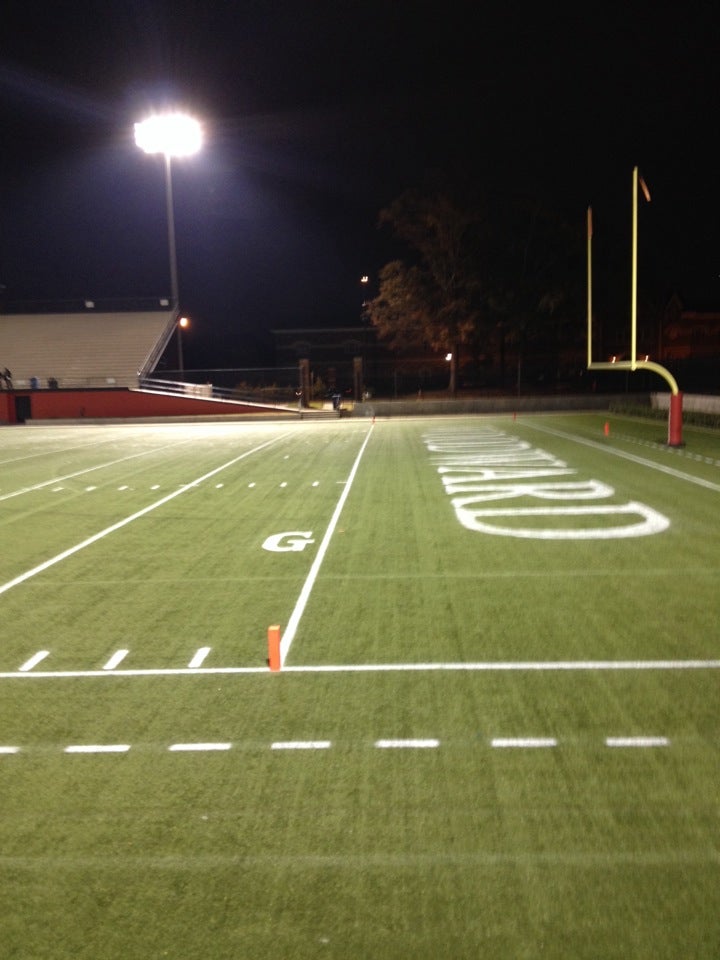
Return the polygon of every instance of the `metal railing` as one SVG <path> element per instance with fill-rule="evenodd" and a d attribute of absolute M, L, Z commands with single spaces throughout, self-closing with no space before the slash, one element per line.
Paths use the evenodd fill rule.
<path fill-rule="evenodd" d="M 141 377 L 138 381 L 138 389 L 162 393 L 167 395 L 238 402 L 282 409 L 294 408 L 298 404 L 294 392 L 284 389 L 280 391 L 278 396 L 270 397 L 267 391 L 255 391 L 224 387 L 208 382 L 180 381 L 154 377 Z"/>

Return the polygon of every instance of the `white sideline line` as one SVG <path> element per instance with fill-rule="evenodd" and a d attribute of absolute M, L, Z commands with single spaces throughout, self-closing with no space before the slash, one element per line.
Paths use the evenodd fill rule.
<path fill-rule="evenodd" d="M 542 672 L 639 671 L 665 670 L 670 671 L 703 670 L 720 670 L 720 660 L 698 660 L 676 661 L 663 660 L 659 661 L 597 661 L 445 663 L 330 665 L 298 665 L 283 668 L 285 673 L 323 674 L 328 673 L 444 672 Z M 252 667 L 172 668 L 149 668 L 121 669 L 112 671 L 96 670 L 28 671 L 33 668 L 27 666 L 25 671 L 0 672 L 0 679 L 61 679 L 115 677 L 164 677 L 214 675 L 275 675 L 265 666 Z"/>
<path fill-rule="evenodd" d="M 113 670 L 120 664 L 130 651 L 127 649 L 118 649 L 110 658 L 103 667 L 104 670 Z"/>
<path fill-rule="evenodd" d="M 653 660 L 651 661 L 564 661 L 456 662 L 385 664 L 309 665 L 297 665 L 285 668 L 285 671 L 317 673 L 372 672 L 418 672 L 439 671 L 496 672 L 569 671 L 615 671 L 720 669 L 720 660 Z"/>
<path fill-rule="evenodd" d="M 0 746 L 0 755 L 11 755 L 16 754 L 20 752 L 20 748 L 13 746 Z"/>
<path fill-rule="evenodd" d="M 610 737 L 605 740 L 606 746 L 615 748 L 632 747 L 646 748 L 655 747 L 664 747 L 669 745 L 669 740 L 665 737 Z"/>
<path fill-rule="evenodd" d="M 49 655 L 49 651 L 45 650 L 39 651 L 22 664 L 19 668 L 19 672 L 24 673 L 31 671 L 35 666 Z"/>
<path fill-rule="evenodd" d="M 281 741 L 271 743 L 271 750 L 305 750 L 328 749 L 332 746 L 331 741 L 325 740 L 323 741 Z"/>
<path fill-rule="evenodd" d="M 153 511 L 181 494 L 205 481 L 249 456 L 285 438 L 290 433 L 285 433 L 266 442 L 238 456 L 194 480 L 135 513 L 97 533 L 0 586 L 0 595 L 58 563 Z"/>
<path fill-rule="evenodd" d="M 551 748 L 557 746 L 557 740 L 554 738 L 493 738 L 490 745 L 494 748 Z"/>
<path fill-rule="evenodd" d="M 201 667 L 205 659 L 211 650 L 211 647 L 200 647 L 188 664 L 188 669 L 197 669 Z"/>
<path fill-rule="evenodd" d="M 375 741 L 375 747 L 382 749 L 417 749 L 436 748 L 440 746 L 440 740 L 433 738 L 427 738 L 423 739 L 382 739 Z"/>
<path fill-rule="evenodd" d="M 233 743 L 229 742 L 201 742 L 199 743 L 181 743 L 173 744 L 168 747 L 168 752 L 192 752 L 215 751 L 225 751 L 231 749 Z"/>
<path fill-rule="evenodd" d="M 64 747 L 64 752 L 70 754 L 84 754 L 107 753 L 123 753 L 130 750 L 130 745 L 126 744 L 112 744 L 108 745 L 94 744 L 89 744 L 85 745 L 72 745 Z"/>
<path fill-rule="evenodd" d="M 310 595 L 345 503 L 348 497 L 361 460 L 373 431 L 373 426 L 370 427 L 347 479 L 344 483 L 344 487 L 324 536 L 321 542 L 309 573 L 281 639 L 280 648 L 280 661 L 283 666 Z"/>
<path fill-rule="evenodd" d="M 686 481 L 716 492 L 720 492 L 720 485 L 673 468 L 603 444 L 593 440 L 581 437 L 548 427 L 538 425 L 524 420 L 523 425 L 544 433 L 581 444 L 603 452 L 661 472 L 678 479 Z"/>

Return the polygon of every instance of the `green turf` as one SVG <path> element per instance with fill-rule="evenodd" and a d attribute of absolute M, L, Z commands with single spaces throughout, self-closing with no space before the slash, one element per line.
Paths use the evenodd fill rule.
<path fill-rule="evenodd" d="M 14 428 L 2 432 L 0 488 L 1 586 L 242 455 L 233 465 L 0 595 L 4 632 L 0 662 L 0 745 L 20 750 L 0 755 L 0 889 L 5 907 L 2 956 L 12 958 L 389 958 L 564 957 L 711 958 L 720 954 L 718 669 L 570 670 L 265 671 L 267 625 L 290 618 L 368 430 L 371 435 L 299 622 L 287 667 L 619 660 L 714 660 L 719 656 L 716 589 L 719 561 L 720 436 L 687 430 L 682 452 L 656 444 L 659 427 L 613 416 L 609 437 L 603 431 L 606 416 L 571 416 L 298 424 L 294 427 L 230 425 Z M 524 540 L 469 532 L 460 526 L 423 439 L 430 432 L 457 436 L 490 426 L 549 451 L 578 473 L 611 484 L 615 502 L 642 501 L 671 519 L 667 532 L 643 538 L 586 542 Z M 262 548 L 267 536 L 309 530 L 314 543 L 301 552 L 274 553 Z M 183 669 L 200 646 L 212 647 L 200 673 L 132 675 L 133 670 Z M 553 738 L 554 748 L 493 748 L 493 738 Z M 665 737 L 666 746 L 611 748 L 611 737 Z M 128 744 L 126 753 L 69 755 L 66 746 Z M 379 749 L 380 739 L 433 739 L 438 747 Z M 272 750 L 273 742 L 329 740 L 327 750 Z M 173 752 L 170 745 L 230 743 L 224 751 Z M 120 647 L 129 651 L 119 670 L 103 673 L 103 664 Z M 17 668 L 41 648 L 50 655 L 25 676 Z M 258 673 L 209 672 L 247 666 Z"/>

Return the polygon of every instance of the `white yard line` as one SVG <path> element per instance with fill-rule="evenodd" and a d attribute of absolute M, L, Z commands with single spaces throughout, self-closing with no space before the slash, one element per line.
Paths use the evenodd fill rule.
<path fill-rule="evenodd" d="M 108 536 L 167 503 L 192 488 L 207 480 L 249 456 L 285 438 L 290 434 L 286 433 L 263 443 L 214 469 L 140 510 L 97 533 L 0 586 L 0 594 L 2 594 Z"/>
<path fill-rule="evenodd" d="M 347 479 L 344 483 L 344 487 L 324 536 L 321 542 L 309 573 L 281 639 L 280 650 L 280 661 L 283 666 L 317 577 L 336 527 L 344 505 L 348 497 L 361 460 L 373 431 L 371 426 L 362 445 Z"/>
<path fill-rule="evenodd" d="M 704 479 L 618 449 L 599 442 L 581 437 L 548 427 L 543 426 L 523 420 L 523 425 L 540 432 L 577 443 L 655 470 L 678 479 L 689 482 L 716 492 L 720 492 L 720 485 Z"/>
<path fill-rule="evenodd" d="M 430 672 L 434 671 L 465 672 L 518 672 L 633 671 L 656 670 L 691 670 L 720 669 L 720 660 L 659 660 L 637 661 L 599 661 L 534 661 L 457 662 L 373 664 L 315 665 L 286 667 L 284 671 L 317 673 L 376 672 Z"/>
<path fill-rule="evenodd" d="M 720 660 L 651 660 L 647 661 L 574 661 L 430 663 L 347 664 L 343 665 L 301 665 L 285 667 L 283 673 L 325 674 L 334 673 L 471 672 L 584 672 L 601 671 L 616 672 L 720 670 Z M 16 672 L 0 672 L 0 679 L 63 679 L 113 677 L 167 677 L 217 675 L 256 675 L 279 676 L 270 672 L 267 666 L 247 667 L 179 668 L 148 668 L 105 670 L 78 670 L 34 671 L 32 661 L 38 662 L 34 656 Z M 41 652 L 47 657 L 47 651 Z"/>
<path fill-rule="evenodd" d="M 61 476 L 27 487 L 22 488 L 0 496 L 0 502 L 25 494 L 40 490 L 46 487 L 82 476 L 89 473 L 126 462 L 137 458 L 153 454 L 171 447 L 175 447 L 182 443 L 191 442 L 186 440 L 178 443 L 168 444 L 155 448 L 96 465 L 85 469 Z"/>

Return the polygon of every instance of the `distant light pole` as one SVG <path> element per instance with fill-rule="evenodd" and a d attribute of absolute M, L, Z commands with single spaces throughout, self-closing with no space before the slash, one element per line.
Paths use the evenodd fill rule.
<path fill-rule="evenodd" d="M 183 316 L 178 318 L 176 326 L 177 337 L 178 368 L 181 374 L 184 369 L 183 363 L 182 330 L 190 327 L 190 321 L 188 317 Z"/>
<path fill-rule="evenodd" d="M 163 153 L 165 160 L 165 178 L 169 261 L 172 308 L 177 311 L 179 307 L 179 298 L 171 167 L 171 158 L 191 155 L 198 151 L 202 144 L 202 130 L 199 122 L 190 116 L 180 113 L 155 114 L 134 125 L 135 141 L 138 147 L 148 154 Z M 178 338 L 180 335 L 180 326 L 178 326 Z"/>
<path fill-rule="evenodd" d="M 365 292 L 369 283 L 369 275 L 364 274 L 360 278 L 360 283 L 364 293 L 365 293 L 364 297 L 361 303 L 361 320 L 365 321 L 368 319 L 367 312 L 368 302 L 367 295 Z"/>

